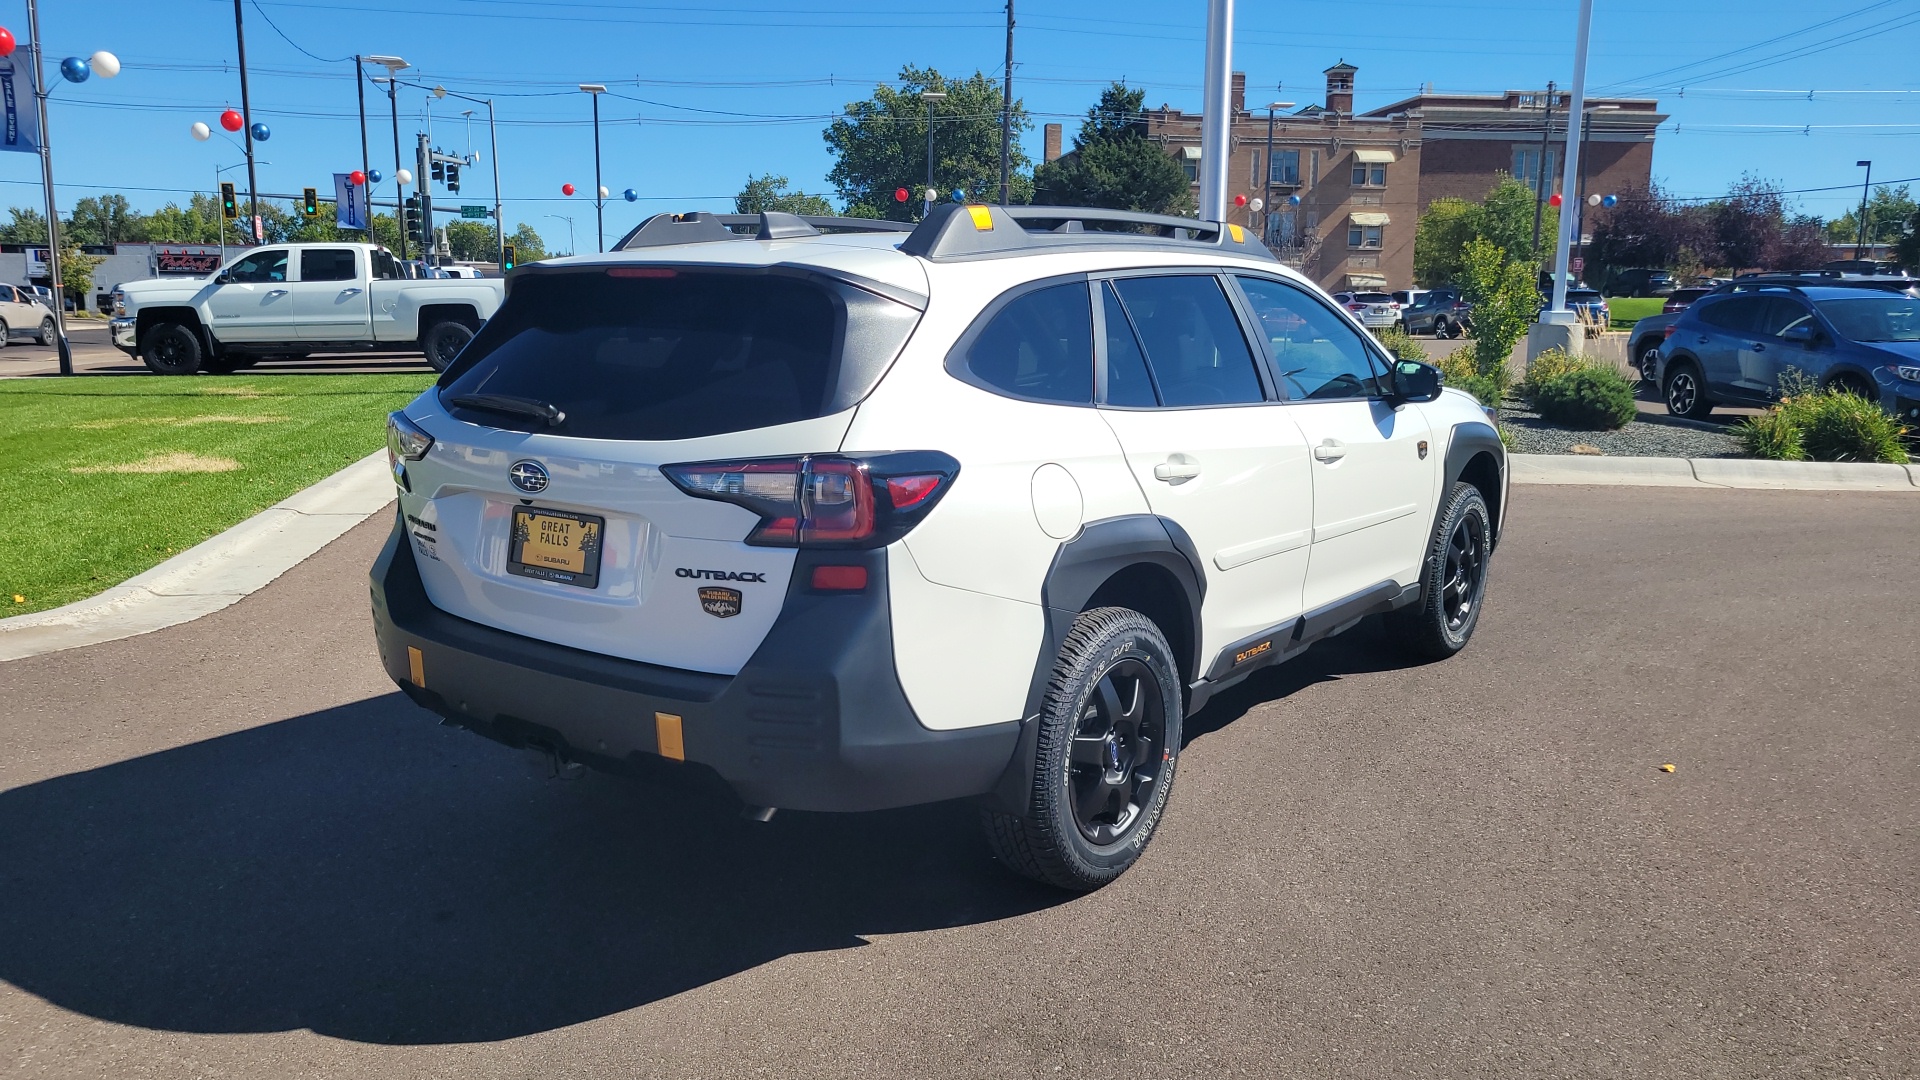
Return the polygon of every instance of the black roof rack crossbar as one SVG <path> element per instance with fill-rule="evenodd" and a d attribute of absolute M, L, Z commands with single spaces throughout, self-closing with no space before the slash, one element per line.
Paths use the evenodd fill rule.
<path fill-rule="evenodd" d="M 936 206 L 900 246 L 902 252 L 930 259 L 984 257 L 1050 249 L 1095 249 L 1115 244 L 1165 246 L 1191 252 L 1196 246 L 1272 260 L 1272 253 L 1243 227 L 1213 221 L 1099 208 L 1051 206 L 974 206 L 949 203 Z"/>
<path fill-rule="evenodd" d="M 702 212 L 679 214 L 662 213 L 649 217 L 619 241 L 612 250 L 620 251 L 662 246 L 737 240 L 773 240 L 818 235 L 830 232 L 873 232 L 906 233 L 912 229 L 911 224 L 880 219 L 790 214 L 774 211 L 757 214 L 717 214 Z"/>

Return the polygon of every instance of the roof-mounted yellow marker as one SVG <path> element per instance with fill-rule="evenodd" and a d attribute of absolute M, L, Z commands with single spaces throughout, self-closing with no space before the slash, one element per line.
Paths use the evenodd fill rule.
<path fill-rule="evenodd" d="M 1245 243 L 1245 232 L 1243 228 L 1236 224 L 1229 224 L 1227 227 L 1232 239 L 1236 243 Z"/>
<path fill-rule="evenodd" d="M 969 205 L 968 209 L 972 222 L 977 231 L 993 231 L 994 227 L 990 207 L 979 205 Z"/>

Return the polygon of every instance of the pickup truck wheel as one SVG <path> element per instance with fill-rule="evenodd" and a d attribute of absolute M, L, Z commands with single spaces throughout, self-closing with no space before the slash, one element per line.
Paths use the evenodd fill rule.
<path fill-rule="evenodd" d="M 460 322 L 450 320 L 436 323 L 422 335 L 421 346 L 428 362 L 435 371 L 445 371 L 474 335 L 472 328 Z"/>
<path fill-rule="evenodd" d="M 1112 881 L 1136 861 L 1156 829 L 1169 797 L 1181 744 L 1183 695 L 1172 651 L 1158 627 L 1135 610 L 1111 607 L 1082 612 L 1075 620 L 1058 655 L 1039 715 L 1032 787 L 1024 814 L 984 810 L 983 823 L 995 854 L 1015 872 L 1064 889 L 1088 892 Z"/>
<path fill-rule="evenodd" d="M 50 316 L 42 320 L 37 335 L 38 343 L 43 346 L 52 345 L 57 341 L 57 334 L 54 322 Z"/>
<path fill-rule="evenodd" d="M 199 371 L 205 360 L 204 349 L 197 335 L 189 328 L 178 323 L 157 324 L 149 330 L 140 346 L 140 356 L 153 373 L 164 375 L 190 375 Z"/>
<path fill-rule="evenodd" d="M 1384 619 L 1388 634 L 1406 651 L 1426 659 L 1446 659 L 1464 648 L 1475 629 L 1484 597 L 1492 538 L 1491 517 L 1483 496 L 1475 486 L 1462 482 L 1454 485 L 1433 532 L 1422 571 L 1420 603 L 1388 614 Z"/>

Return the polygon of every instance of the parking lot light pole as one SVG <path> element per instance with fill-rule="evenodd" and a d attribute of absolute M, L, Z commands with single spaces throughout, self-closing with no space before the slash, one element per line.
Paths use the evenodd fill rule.
<path fill-rule="evenodd" d="M 1231 146 L 1231 60 L 1234 0 L 1208 0 L 1205 64 L 1203 75 L 1202 155 L 1199 171 L 1198 217 L 1205 221 L 1222 221 L 1225 216 Z"/>
<path fill-rule="evenodd" d="M 1861 160 L 1856 162 L 1857 167 L 1863 167 L 1866 171 L 1863 180 L 1863 192 L 1857 219 L 1856 261 L 1865 259 L 1866 229 L 1866 219 L 1868 204 L 1872 162 L 1868 160 Z"/>
<path fill-rule="evenodd" d="M 574 224 L 573 217 L 553 214 L 548 214 L 543 216 L 565 221 L 569 227 L 569 256 L 576 254 L 574 238 Z"/>
<path fill-rule="evenodd" d="M 595 195 L 597 246 L 599 251 L 604 252 L 604 188 L 601 172 L 601 148 L 598 97 L 608 91 L 603 84 L 579 84 L 579 89 L 591 97 L 593 105 L 594 155 L 595 159 Z"/>
<path fill-rule="evenodd" d="M 934 108 L 937 103 L 946 100 L 948 96 L 947 92 L 931 91 L 923 91 L 920 96 L 926 104 L 927 112 L 926 193 L 923 211 L 923 218 L 930 213 L 935 191 L 934 180 Z"/>
<path fill-rule="evenodd" d="M 1618 111 L 1620 106 L 1613 104 L 1601 104 L 1588 107 L 1583 113 L 1578 188 L 1575 204 L 1577 223 L 1574 235 L 1576 245 L 1580 246 L 1584 258 L 1584 216 L 1586 210 L 1586 193 L 1588 166 L 1588 146 L 1594 112 Z"/>
<path fill-rule="evenodd" d="M 1578 218 L 1577 212 L 1569 214 L 1564 206 L 1560 216 L 1554 266 L 1553 297 L 1550 311 L 1542 315 L 1542 322 L 1571 323 L 1576 319 L 1566 305 L 1571 242 Z M 1568 112 L 1569 118 L 1583 114 L 1586 70 L 1592 16 L 1593 0 L 1581 0 L 1577 26 L 1573 81 Z M 1581 140 L 1573 125 L 1569 122 L 1566 143 L 1567 150 L 1561 185 L 1562 192 L 1571 193 L 1576 185 L 1581 154 Z"/>
<path fill-rule="evenodd" d="M 1263 210 L 1261 224 L 1263 241 L 1271 242 L 1272 193 L 1274 125 L 1277 111 L 1293 107 L 1293 102 L 1273 102 L 1268 105 L 1269 117 L 1266 144 L 1266 175 L 1262 187 L 1262 204 Z"/>
<path fill-rule="evenodd" d="M 401 58 L 393 56 L 368 56 L 366 60 L 386 68 L 389 74 L 385 79 L 389 95 L 393 134 L 396 223 L 399 247 L 398 256 L 403 263 L 407 258 L 407 242 L 406 233 L 402 220 L 402 211 L 404 186 L 399 179 L 404 170 L 400 153 L 397 110 L 397 73 L 411 66 Z M 371 197 L 371 179 L 369 179 L 369 204 L 368 211 L 369 239 L 372 239 L 373 211 Z"/>

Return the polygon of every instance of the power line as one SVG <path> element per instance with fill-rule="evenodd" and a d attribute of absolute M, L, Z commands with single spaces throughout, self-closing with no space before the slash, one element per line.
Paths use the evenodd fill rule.
<path fill-rule="evenodd" d="M 262 8 L 258 0 L 249 0 L 252 6 L 260 16 L 279 37 L 293 48 L 312 59 L 325 63 L 344 63 L 352 61 L 353 57 L 343 57 L 330 59 L 316 55 L 299 44 L 278 27 Z"/>
<path fill-rule="evenodd" d="M 1695 61 L 1658 70 L 1641 76 L 1605 84 L 1595 89 L 1597 93 L 1619 86 L 1639 85 L 1747 52 L 1762 48 L 1832 25 L 1849 20 L 1858 16 L 1899 2 L 1899 0 L 1875 0 L 1864 7 L 1770 38 Z"/>

